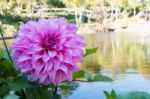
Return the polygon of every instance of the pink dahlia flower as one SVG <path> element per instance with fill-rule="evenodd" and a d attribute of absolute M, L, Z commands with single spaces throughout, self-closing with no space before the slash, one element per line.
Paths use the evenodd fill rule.
<path fill-rule="evenodd" d="M 78 63 L 82 62 L 83 58 L 83 52 L 82 48 L 85 46 L 83 42 L 83 37 L 82 37 L 77 34 L 76 35 L 77 28 L 75 24 L 71 24 L 67 22 L 65 18 L 50 18 L 48 19 L 41 19 L 37 22 L 38 21 L 29 21 L 29 22 L 25 24 L 20 26 L 18 36 L 14 42 L 12 48 L 13 52 L 13 56 L 17 67 L 20 68 L 22 74 L 30 74 L 31 76 L 31 80 L 38 80 L 40 84 L 41 83 L 46 84 L 53 83 L 57 85 L 58 85 L 64 80 L 72 81 L 72 73 L 79 70 L 78 65 Z"/>

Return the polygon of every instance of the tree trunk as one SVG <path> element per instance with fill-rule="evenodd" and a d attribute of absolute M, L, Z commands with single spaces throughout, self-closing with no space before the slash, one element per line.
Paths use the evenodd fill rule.
<path fill-rule="evenodd" d="M 136 14 L 136 9 L 135 5 L 133 9 L 134 11 L 134 17 Z"/>
<path fill-rule="evenodd" d="M 80 7 L 80 11 L 79 20 L 79 24 L 83 23 L 82 22 L 83 9 L 83 7 Z"/>
<path fill-rule="evenodd" d="M 75 14 L 75 20 L 77 24 L 78 27 L 78 14 L 77 16 L 78 11 L 76 7 Z"/>

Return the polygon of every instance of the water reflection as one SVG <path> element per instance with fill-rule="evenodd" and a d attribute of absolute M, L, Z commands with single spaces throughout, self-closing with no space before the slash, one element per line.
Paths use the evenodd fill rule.
<path fill-rule="evenodd" d="M 82 67 L 93 71 L 98 73 L 100 69 L 101 70 L 100 72 L 102 73 L 109 73 L 115 75 L 116 75 L 129 72 L 138 72 L 144 75 L 150 73 L 148 70 L 149 68 L 150 70 L 150 44 L 149 46 L 148 42 L 145 42 L 145 38 L 138 36 L 140 35 L 135 35 L 127 33 L 98 33 L 96 34 L 87 34 L 83 35 L 85 38 L 85 42 L 87 43 L 87 47 L 98 47 L 99 49 L 97 53 L 95 55 L 89 56 L 85 59 L 85 62 L 84 62 Z M 146 41 L 148 41 L 147 38 Z M 146 69 L 146 70 L 144 69 L 145 67 Z"/>
<path fill-rule="evenodd" d="M 106 98 L 103 93 L 104 90 L 109 91 L 110 91 L 114 89 L 119 93 L 128 93 L 134 91 L 139 91 L 144 92 L 145 96 L 149 96 L 150 92 L 150 62 L 150 34 L 142 33 L 144 34 L 132 33 L 98 33 L 96 34 L 84 34 L 85 40 L 87 47 L 97 47 L 99 48 L 97 53 L 93 55 L 89 56 L 86 57 L 84 62 L 81 67 L 84 69 L 90 70 L 94 73 L 101 73 L 109 76 L 113 78 L 115 82 L 109 83 L 98 82 L 92 83 L 81 83 L 79 88 L 70 95 L 69 95 L 67 99 L 91 99 L 92 96 L 93 98 L 94 99 L 106 99 Z M 148 98 L 150 97 L 146 98 L 144 99 L 150 99 Z M 129 98 L 125 98 L 123 99 L 127 99 Z"/>
<path fill-rule="evenodd" d="M 68 98 L 69 95 L 73 93 L 73 91 L 75 91 L 79 86 L 79 82 L 70 82 L 72 83 L 67 82 L 65 83 L 63 83 L 60 87 L 61 90 L 60 91 L 64 98 Z"/>

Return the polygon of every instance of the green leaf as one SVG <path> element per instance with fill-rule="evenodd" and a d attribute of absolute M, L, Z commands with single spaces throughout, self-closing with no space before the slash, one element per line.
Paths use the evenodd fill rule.
<path fill-rule="evenodd" d="M 4 78 L 8 77 L 13 76 L 17 73 L 16 72 L 12 65 L 12 64 L 8 59 L 2 58 L 0 60 L 0 77 Z"/>
<path fill-rule="evenodd" d="M 111 92 L 111 96 L 115 98 L 113 99 L 116 99 L 116 95 L 117 97 L 115 90 L 112 90 Z"/>
<path fill-rule="evenodd" d="M 60 88 L 62 92 L 68 93 L 72 93 L 72 91 L 77 90 L 75 89 L 79 87 L 79 83 L 75 82 L 66 82 L 58 86 Z"/>
<path fill-rule="evenodd" d="M 92 74 L 90 72 L 86 71 L 85 72 L 84 76 L 87 80 L 91 80 L 92 78 Z"/>
<path fill-rule="evenodd" d="M 35 86 L 37 85 L 34 86 L 29 87 L 31 88 L 26 88 L 26 99 L 34 99 Z"/>
<path fill-rule="evenodd" d="M 5 95 L 9 92 L 9 88 L 8 87 L 5 83 L 1 83 L 0 86 L 0 96 L 4 96 Z"/>
<path fill-rule="evenodd" d="M 35 89 L 35 91 L 34 95 L 35 99 L 42 99 L 40 98 L 45 99 L 51 99 L 52 96 L 51 95 L 50 91 L 48 91 L 48 88 L 39 87 Z"/>
<path fill-rule="evenodd" d="M 117 96 L 114 90 L 112 90 L 111 93 L 110 93 L 106 91 L 104 91 L 104 93 L 107 99 L 118 99 L 116 98 Z"/>
<path fill-rule="evenodd" d="M 2 48 L 0 48 L 0 58 L 5 58 L 4 52 Z"/>
<path fill-rule="evenodd" d="M 112 82 L 113 80 L 112 79 L 108 77 L 103 75 L 98 74 L 94 76 L 92 80 L 91 78 L 89 81 L 90 82 L 102 81 L 105 82 Z"/>
<path fill-rule="evenodd" d="M 2 48 L 0 48 L 0 59 L 3 58 L 5 58 L 9 60 L 9 59 L 6 49 Z"/>
<path fill-rule="evenodd" d="M 28 82 L 20 77 L 18 77 L 18 78 L 11 82 L 8 82 L 8 84 L 9 88 L 16 91 L 20 91 L 20 90 L 29 86 Z"/>
<path fill-rule="evenodd" d="M 104 93 L 107 99 L 112 99 L 111 95 L 108 93 L 110 92 L 104 91 Z"/>
<path fill-rule="evenodd" d="M 7 70 L 11 70 L 12 65 L 8 59 L 2 58 L 0 60 L 0 67 L 6 68 Z"/>
<path fill-rule="evenodd" d="M 149 94 L 145 92 L 133 91 L 134 92 L 125 93 L 127 94 L 123 97 L 126 97 L 126 99 L 150 99 L 150 94 Z"/>
<path fill-rule="evenodd" d="M 97 82 L 98 81 L 109 82 L 114 81 L 112 79 L 106 76 L 98 74 L 93 77 L 93 76 L 90 72 L 86 71 L 81 71 L 83 70 L 76 72 L 73 73 L 73 78 L 74 80 L 80 78 L 86 79 L 88 82 Z"/>
<path fill-rule="evenodd" d="M 73 79 L 82 78 L 84 78 L 85 72 L 83 71 L 77 71 L 79 72 L 74 72 L 73 75 Z"/>
<path fill-rule="evenodd" d="M 98 48 L 92 48 L 90 49 L 86 49 L 84 56 L 85 57 L 92 54 L 96 53 Z"/>
<path fill-rule="evenodd" d="M 73 86 L 65 85 L 60 85 L 59 88 L 61 88 L 63 90 L 69 89 Z"/>
<path fill-rule="evenodd" d="M 5 99 L 19 99 L 19 96 L 12 94 L 10 95 L 8 95 L 3 98 Z"/>

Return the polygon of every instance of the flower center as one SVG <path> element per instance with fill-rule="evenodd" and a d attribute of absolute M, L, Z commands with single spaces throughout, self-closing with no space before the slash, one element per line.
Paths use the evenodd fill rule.
<path fill-rule="evenodd" d="M 46 48 L 47 49 L 55 49 L 57 46 L 58 40 L 54 38 L 50 37 L 46 37 L 45 40 L 44 45 Z"/>

